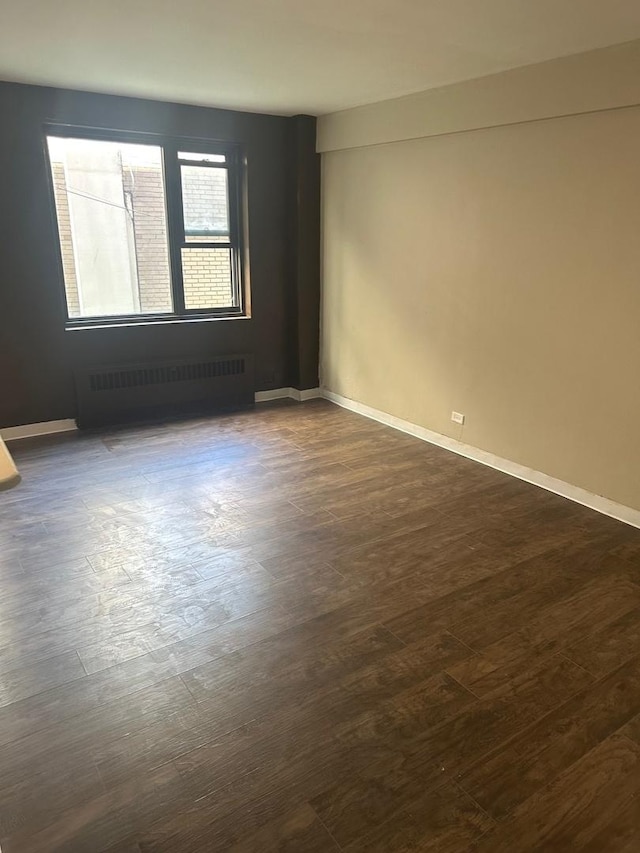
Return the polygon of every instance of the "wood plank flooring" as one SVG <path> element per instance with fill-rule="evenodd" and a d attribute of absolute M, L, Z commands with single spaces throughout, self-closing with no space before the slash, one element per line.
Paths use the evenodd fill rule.
<path fill-rule="evenodd" d="M 640 531 L 321 401 L 262 405 L 249 412 L 173 424 L 67 436 L 11 445 L 24 484 L 0 496 L 0 840 L 3 853 L 195 853 L 201 851 L 336 853 L 578 851 L 640 851 Z"/>

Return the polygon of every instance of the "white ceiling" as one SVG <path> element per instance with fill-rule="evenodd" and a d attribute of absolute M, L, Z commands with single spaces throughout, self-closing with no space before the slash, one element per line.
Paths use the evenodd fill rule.
<path fill-rule="evenodd" d="M 267 112 L 320 114 L 405 94 L 640 37 L 640 2 L 636 0 L 228 0 L 0 0 L 0 79 Z"/>

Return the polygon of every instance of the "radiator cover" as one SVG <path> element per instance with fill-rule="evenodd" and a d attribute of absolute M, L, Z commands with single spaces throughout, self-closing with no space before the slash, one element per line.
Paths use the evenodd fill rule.
<path fill-rule="evenodd" d="M 193 413 L 202 413 L 253 404 L 255 391 L 253 355 L 242 354 L 144 363 L 111 365 L 75 370 L 78 427 L 82 428 Z"/>

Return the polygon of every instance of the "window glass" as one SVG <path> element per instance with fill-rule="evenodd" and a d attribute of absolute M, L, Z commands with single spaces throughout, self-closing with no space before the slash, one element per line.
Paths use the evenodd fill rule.
<path fill-rule="evenodd" d="M 185 242 L 216 242 L 229 243 L 229 219 L 227 170 L 222 168 L 181 165 L 181 172 Z"/>
<path fill-rule="evenodd" d="M 68 314 L 73 325 L 102 318 L 106 322 L 117 322 L 119 318 L 155 316 L 184 318 L 194 312 L 237 316 L 244 308 L 242 279 L 243 257 L 240 239 L 240 211 L 228 201 L 239 197 L 233 158 L 229 153 L 195 153 L 177 150 L 176 140 L 142 143 L 114 133 L 106 139 L 68 137 L 63 129 L 47 137 Z"/>
<path fill-rule="evenodd" d="M 211 163 L 226 163 L 226 155 L 222 154 L 192 153 L 188 152 L 178 152 L 178 159 L 182 160 L 206 162 Z"/>
<path fill-rule="evenodd" d="M 164 313 L 173 311 L 168 251 L 161 147 L 103 141 L 49 137 L 48 140 L 69 317 L 89 317 Z"/>
<path fill-rule="evenodd" d="M 233 305 L 235 301 L 232 286 L 230 249 L 204 247 L 203 248 L 183 248 L 182 253 L 182 262 L 185 304 L 187 310 L 204 310 Z"/>

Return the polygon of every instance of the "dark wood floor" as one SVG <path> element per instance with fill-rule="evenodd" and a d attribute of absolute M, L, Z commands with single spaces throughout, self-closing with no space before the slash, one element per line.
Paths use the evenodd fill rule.
<path fill-rule="evenodd" d="M 638 851 L 640 845 L 640 532 L 531 486 L 317 400 L 307 404 L 272 405 L 217 419 L 12 445 L 24 484 L 0 496 L 0 841 L 3 853 L 66 851 L 126 853 L 385 851 Z"/>

